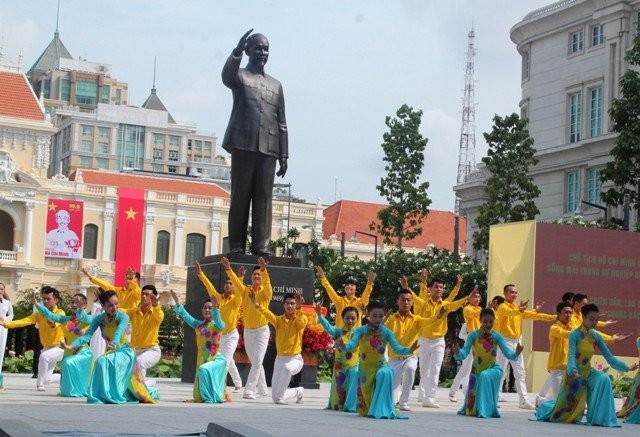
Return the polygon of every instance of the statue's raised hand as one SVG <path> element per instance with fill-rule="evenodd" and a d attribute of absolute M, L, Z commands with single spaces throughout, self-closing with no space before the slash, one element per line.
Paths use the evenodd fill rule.
<path fill-rule="evenodd" d="M 240 39 L 237 46 L 233 51 L 234 56 L 239 57 L 237 56 L 241 56 L 245 49 L 247 45 L 247 40 L 249 36 L 253 31 L 253 27 L 243 35 Z"/>

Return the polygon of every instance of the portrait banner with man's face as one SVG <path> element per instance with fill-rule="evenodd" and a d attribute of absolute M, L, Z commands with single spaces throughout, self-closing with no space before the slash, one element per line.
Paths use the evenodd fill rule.
<path fill-rule="evenodd" d="M 83 202 L 81 201 L 62 199 L 49 199 L 47 207 L 46 239 L 45 242 L 45 256 L 59 258 L 80 258 L 82 253 L 83 215 Z"/>

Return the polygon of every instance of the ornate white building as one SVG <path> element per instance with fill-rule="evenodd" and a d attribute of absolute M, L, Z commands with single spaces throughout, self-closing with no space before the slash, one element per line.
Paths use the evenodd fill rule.
<path fill-rule="evenodd" d="M 613 146 L 615 137 L 608 114 L 612 99 L 620 97 L 619 80 L 628 67 L 624 59 L 626 51 L 631 48 L 638 21 L 639 0 L 563 0 L 531 12 L 511 29 L 511 38 L 522 58 L 522 98 L 519 109 L 522 116 L 529 119 L 529 131 L 535 142 L 537 165 L 529 171 L 542 193 L 535 203 L 541 212 L 535 219 L 546 221 L 579 214 L 591 220 L 603 216 L 603 210 L 585 203 L 600 205 L 600 193 L 604 189 L 599 180 L 599 172 L 610 158 L 609 152 Z M 453 188 L 457 196 L 461 198 L 461 206 L 467 215 L 468 253 L 476 255 L 472 248 L 474 232 L 478 231 L 475 219 L 485 198 L 484 187 L 489 173 L 481 163 L 477 171 L 471 174 L 466 182 Z M 608 217 L 623 218 L 623 208 L 607 208 Z"/>

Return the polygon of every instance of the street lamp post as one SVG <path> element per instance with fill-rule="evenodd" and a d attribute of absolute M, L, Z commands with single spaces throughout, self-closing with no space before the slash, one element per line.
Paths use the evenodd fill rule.
<path fill-rule="evenodd" d="M 355 230 L 354 231 L 354 238 L 356 234 L 359 234 L 367 236 L 374 238 L 374 262 L 377 261 L 378 245 L 378 237 L 377 235 L 361 231 Z"/>

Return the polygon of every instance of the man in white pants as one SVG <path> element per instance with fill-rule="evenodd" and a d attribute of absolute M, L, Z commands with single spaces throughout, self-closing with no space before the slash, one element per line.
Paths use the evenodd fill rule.
<path fill-rule="evenodd" d="M 221 333 L 220 346 L 220 351 L 227 361 L 228 372 L 234 384 L 234 393 L 239 393 L 243 385 L 233 357 L 235 351 L 239 340 L 239 334 L 237 328 L 239 314 L 242 302 L 242 298 L 240 293 L 234 293 L 234 287 L 232 281 L 228 278 L 224 285 L 224 294 L 218 293 L 214 286 L 206 276 L 202 270 L 200 265 L 196 260 L 195 267 L 198 277 L 205 287 L 209 295 L 216 298 L 220 309 L 221 317 L 225 324 L 225 327 Z M 238 276 L 241 280 L 244 278 L 245 270 L 244 266 L 241 266 L 238 271 Z"/>
<path fill-rule="evenodd" d="M 7 322 L 13 320 L 14 313 L 12 305 L 5 291 L 5 285 L 2 283 L 0 283 L 0 318 Z M 4 358 L 8 332 L 6 328 L 0 326 L 0 374 L 1 372 Z"/>
<path fill-rule="evenodd" d="M 496 323 L 497 327 L 495 330 L 503 336 L 508 347 L 513 350 L 521 343 L 522 323 L 523 319 L 546 321 L 556 321 L 556 315 L 540 313 L 538 312 L 542 304 L 537 305 L 533 310 L 526 310 L 528 304 L 528 300 L 517 305 L 515 302 L 518 294 L 518 290 L 514 284 L 506 284 L 503 289 L 505 301 L 498 306 L 496 313 Z M 523 354 L 520 354 L 515 361 L 509 361 L 514 373 L 516 389 L 519 395 L 519 408 L 529 410 L 535 410 L 535 406 L 529 402 L 525 378 L 526 378 L 523 358 Z M 496 363 L 502 368 L 504 373 L 501 381 L 499 387 L 501 387 L 507 374 L 506 367 L 509 360 L 498 350 L 496 359 Z M 504 401 L 502 395 L 499 400 Z"/>
<path fill-rule="evenodd" d="M 434 319 L 425 319 L 410 312 L 413 305 L 413 296 L 408 287 L 407 279 L 403 277 L 400 282 L 402 288 L 398 293 L 397 301 L 398 311 L 388 316 L 384 322 L 385 326 L 392 330 L 399 344 L 410 347 L 415 343 L 423 327 Z M 391 347 L 387 348 L 389 366 L 394 370 L 393 395 L 394 402 L 401 411 L 412 411 L 408 404 L 410 393 L 413 387 L 419 358 L 414 354 L 401 356 L 395 353 Z"/>
<path fill-rule="evenodd" d="M 423 407 L 430 408 L 440 408 L 435 398 L 439 379 L 440 370 L 444 356 L 445 346 L 444 337 L 448 331 L 447 317 L 442 316 L 433 323 L 427 325 L 421 330 L 419 342 L 420 346 L 419 353 L 421 384 L 419 395 L 423 398 Z M 422 310 L 420 315 L 426 318 L 431 318 L 440 313 L 448 313 L 456 311 L 469 301 L 467 296 L 454 301 L 462 283 L 463 277 L 458 274 L 458 282 L 446 300 L 442 299 L 444 287 L 444 282 L 439 279 L 432 280 L 428 291 L 429 295 L 428 299 L 423 299 L 418 296 L 414 295 L 414 300 Z"/>
<path fill-rule="evenodd" d="M 38 365 L 37 391 L 45 391 L 45 385 L 53 382 L 57 382 L 61 379 L 59 374 L 53 374 L 56 363 L 63 360 L 64 350 L 58 346 L 64 338 L 62 325 L 49 321 L 40 312 L 36 312 L 24 318 L 19 320 L 8 321 L 0 320 L 0 325 L 10 329 L 23 327 L 33 325 L 37 323 L 39 326 L 39 338 L 43 348 L 40 355 Z M 53 287 L 45 286 L 41 290 L 41 295 L 43 303 L 51 312 L 61 315 L 65 315 L 64 311 L 56 307 L 60 297 L 59 291 Z"/>
<path fill-rule="evenodd" d="M 162 309 L 158 304 L 158 294 L 155 285 L 146 285 L 142 288 L 140 307 L 125 310 L 129 317 L 132 329 L 131 336 L 131 347 L 134 348 L 136 355 L 136 364 L 140 372 L 141 377 L 145 379 L 147 370 L 157 364 L 161 358 L 161 350 L 158 337 L 160 325 L 164 319 L 164 313 Z M 145 384 L 150 386 L 155 385 L 155 380 L 145 380 Z"/>
<path fill-rule="evenodd" d="M 269 310 L 259 303 L 254 290 L 249 290 L 249 297 L 253 305 L 275 328 L 275 340 L 277 352 L 272 378 L 272 398 L 277 405 L 286 405 L 288 400 L 296 399 L 296 403 L 304 403 L 304 387 L 288 388 L 291 378 L 303 369 L 303 360 L 301 354 L 303 333 L 308 321 L 307 317 L 300 311 L 302 300 L 302 295 L 298 293 L 287 293 L 284 298 L 284 315 L 276 316 Z"/>
<path fill-rule="evenodd" d="M 267 268 L 267 263 L 263 257 L 258 258 L 259 265 L 254 268 L 251 278 L 251 286 L 246 286 L 231 269 L 230 262 L 226 257 L 221 257 L 221 263 L 225 269 L 227 275 L 233 284 L 235 292 L 241 295 L 243 303 L 242 319 L 244 324 L 244 339 L 246 351 L 251 363 L 251 367 L 245 387 L 243 398 L 248 399 L 257 399 L 259 395 L 268 396 L 265 373 L 262 365 L 267 348 L 270 335 L 267 318 L 251 303 L 249 296 L 250 292 L 255 293 L 259 305 L 269 306 L 273 292 Z"/>
<path fill-rule="evenodd" d="M 463 308 L 463 317 L 465 321 L 458 336 L 461 340 L 466 340 L 468 333 L 472 332 L 480 328 L 480 313 L 483 308 L 479 306 L 481 298 L 479 293 L 469 299 L 469 304 Z M 470 353 L 463 361 L 452 383 L 449 393 L 449 400 L 452 402 L 457 402 L 456 392 L 462 385 L 462 391 L 465 395 L 473 362 L 473 353 Z"/>

